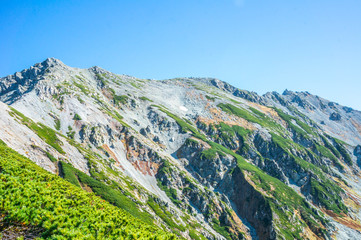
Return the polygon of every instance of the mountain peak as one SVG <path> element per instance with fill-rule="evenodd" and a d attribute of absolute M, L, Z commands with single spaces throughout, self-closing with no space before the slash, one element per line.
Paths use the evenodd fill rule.
<path fill-rule="evenodd" d="M 48 58 L 42 62 L 46 63 L 59 64 L 63 64 L 63 62 L 58 59 L 54 58 L 55 57 L 51 57 L 49 58 Z"/>
<path fill-rule="evenodd" d="M 63 62 L 58 59 L 52 57 L 45 59 L 43 62 L 35 64 L 34 67 L 45 68 L 47 68 L 55 66 L 64 66 L 62 67 L 66 66 Z"/>
<path fill-rule="evenodd" d="M 286 88 L 282 94 L 283 95 L 290 95 L 294 94 L 294 92 L 290 90 L 287 89 Z"/>
<path fill-rule="evenodd" d="M 94 66 L 90 68 L 89 69 L 89 70 L 97 74 L 100 74 L 108 72 L 108 71 L 98 66 Z"/>

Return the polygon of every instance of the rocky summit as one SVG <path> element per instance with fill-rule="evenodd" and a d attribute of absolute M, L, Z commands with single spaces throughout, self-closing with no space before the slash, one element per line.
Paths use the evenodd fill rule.
<path fill-rule="evenodd" d="M 132 76 L 115 74 L 98 67 L 83 69 L 69 67 L 57 59 L 50 58 L 25 70 L 0 79 L 0 227 L 1 235 L 5 240 L 21 236 L 27 239 L 43 238 L 64 239 L 260 239 L 361 239 L 361 173 L 361 112 L 324 99 L 306 92 L 270 92 L 262 95 L 239 89 L 215 78 L 179 78 L 163 80 L 140 79 Z"/>

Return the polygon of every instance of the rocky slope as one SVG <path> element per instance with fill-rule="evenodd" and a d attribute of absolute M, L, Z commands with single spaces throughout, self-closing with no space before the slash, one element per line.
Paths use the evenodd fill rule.
<path fill-rule="evenodd" d="M 361 188 L 359 184 L 361 161 L 361 112 L 340 105 L 305 92 L 285 91 L 282 95 L 274 92 L 260 96 L 255 93 L 238 89 L 217 79 L 203 78 L 183 78 L 158 81 L 114 74 L 98 67 L 80 69 L 67 66 L 57 59 L 50 58 L 23 71 L 0 79 L 0 139 L 10 147 L 52 173 L 57 174 L 87 191 L 91 191 L 146 222 L 150 222 L 183 238 L 198 239 L 361 239 L 360 206 Z"/>

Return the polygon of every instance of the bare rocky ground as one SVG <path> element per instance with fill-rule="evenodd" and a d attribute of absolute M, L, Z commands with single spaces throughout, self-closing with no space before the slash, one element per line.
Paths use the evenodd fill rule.
<path fill-rule="evenodd" d="M 237 239 L 361 239 L 360 209 L 361 193 L 360 181 L 361 141 L 361 112 L 342 106 L 306 92 L 296 92 L 286 91 L 282 94 L 273 92 L 260 96 L 255 93 L 238 89 L 217 79 L 207 78 L 184 78 L 156 81 L 114 74 L 98 67 L 79 69 L 67 66 L 57 59 L 50 59 L 0 80 L 0 139 L 12 148 L 54 174 L 59 174 L 59 161 L 65 161 L 87 174 L 111 186 L 115 184 L 124 194 L 138 204 L 138 208 L 153 215 L 160 226 L 186 238 Z M 170 212 L 166 217 L 162 216 L 147 203 L 153 198 L 163 212 Z"/>

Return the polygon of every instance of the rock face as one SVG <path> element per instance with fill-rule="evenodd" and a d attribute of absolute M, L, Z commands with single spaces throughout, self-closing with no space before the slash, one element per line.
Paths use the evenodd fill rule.
<path fill-rule="evenodd" d="M 233 174 L 228 180 L 224 182 L 224 191 L 228 193 L 231 200 L 234 202 L 237 212 L 246 219 L 253 226 L 255 226 L 259 239 L 276 239 L 276 235 L 275 230 L 273 224 L 273 219 L 271 207 L 265 200 L 263 195 L 254 188 L 245 178 L 245 176 L 239 168 L 236 168 Z"/>
<path fill-rule="evenodd" d="M 330 116 L 330 120 L 335 121 L 340 121 L 341 119 L 341 115 L 339 113 L 333 112 Z"/>
<path fill-rule="evenodd" d="M 67 66 L 57 59 L 50 58 L 21 72 L 0 79 L 0 139 L 12 148 L 52 173 L 62 175 L 59 166 L 66 162 L 107 186 L 136 206 L 128 211 L 136 217 L 151 215 L 157 225 L 182 237 L 190 239 L 330 239 L 335 236 L 341 239 L 361 239 L 360 215 L 361 189 L 359 185 L 361 163 L 361 112 L 342 106 L 306 92 L 294 92 L 287 90 L 282 94 L 271 92 L 261 96 L 253 92 L 238 89 L 220 80 L 212 78 L 183 78 L 155 81 L 114 74 L 98 67 L 79 69 Z M 82 183 L 83 190 L 92 191 L 91 186 Z"/>

